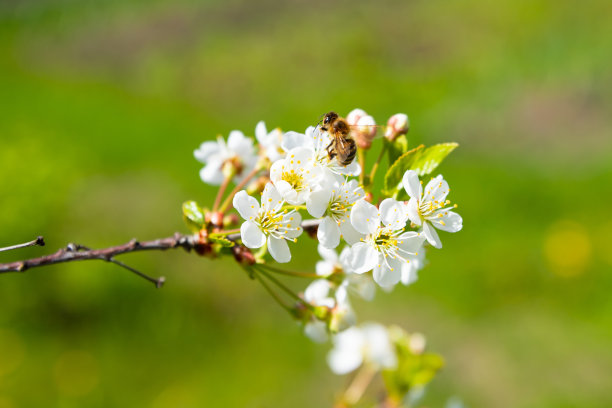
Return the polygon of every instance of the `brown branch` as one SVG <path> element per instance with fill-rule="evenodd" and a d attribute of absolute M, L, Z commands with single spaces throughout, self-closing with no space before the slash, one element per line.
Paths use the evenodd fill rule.
<path fill-rule="evenodd" d="M 196 249 L 199 244 L 197 236 L 179 234 L 175 233 L 172 237 L 140 242 L 134 239 L 125 244 L 101 249 L 90 249 L 83 246 L 70 243 L 65 247 L 52 254 L 30 259 L 0 264 L 0 273 L 17 272 L 23 272 L 29 269 L 42 266 L 67 262 L 89 260 L 101 260 L 116 264 L 154 283 L 158 288 L 163 285 L 165 278 L 161 277 L 157 279 L 152 278 L 121 262 L 113 258 L 116 256 L 126 253 L 151 250 L 165 250 L 169 249 L 182 248 L 188 251 L 192 249 Z"/>
<path fill-rule="evenodd" d="M 34 258 L 6 263 L 0 263 L 0 274 L 12 272 L 24 272 L 29 269 L 55 264 L 75 261 L 100 260 L 118 265 L 151 282 L 159 289 L 165 281 L 165 277 L 153 278 L 115 259 L 116 256 L 127 253 L 143 251 L 182 248 L 187 251 L 194 250 L 203 256 L 210 251 L 210 243 L 202 242 L 200 236 L 175 233 L 173 236 L 149 241 L 138 241 L 134 239 L 124 244 L 101 249 L 91 249 L 85 246 L 72 243 L 52 254 Z M 318 219 L 310 219 L 302 222 L 301 227 L 310 235 L 315 234 L 319 223 Z M 6 247 L 11 249 L 34 245 L 45 245 L 42 236 L 29 243 Z M 235 242 L 240 240 L 240 233 L 236 233 L 225 236 L 229 240 Z"/>

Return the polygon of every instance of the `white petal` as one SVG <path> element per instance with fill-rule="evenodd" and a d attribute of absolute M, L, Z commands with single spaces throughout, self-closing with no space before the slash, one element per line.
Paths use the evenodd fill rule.
<path fill-rule="evenodd" d="M 258 142 L 262 145 L 267 147 L 268 145 L 267 137 L 268 135 L 266 127 L 264 121 L 259 121 L 261 122 L 258 122 L 255 128 L 255 135 Z"/>
<path fill-rule="evenodd" d="M 422 187 L 419 180 L 418 175 L 414 170 L 408 170 L 404 175 L 402 181 L 403 186 L 407 193 L 411 198 L 415 198 L 420 199 L 422 190 Z"/>
<path fill-rule="evenodd" d="M 452 233 L 460 231 L 462 228 L 462 217 L 458 214 L 454 212 L 450 211 L 444 211 L 439 213 L 443 215 L 440 218 L 437 214 L 427 219 L 437 229 Z"/>
<path fill-rule="evenodd" d="M 380 267 L 375 267 L 373 273 L 373 277 L 375 282 L 382 286 L 388 287 L 397 284 L 401 278 L 402 264 L 404 261 L 399 259 L 387 258 L 386 260 L 389 265 L 388 267 L 385 263 L 381 263 Z"/>
<path fill-rule="evenodd" d="M 344 219 L 340 224 L 340 230 L 342 237 L 349 245 L 353 245 L 361 240 L 365 235 L 358 232 L 352 225 L 348 220 Z"/>
<path fill-rule="evenodd" d="M 387 226 L 394 230 L 404 229 L 407 219 L 407 214 L 406 207 L 403 202 L 399 202 L 391 198 L 387 198 L 381 202 L 379 208 L 382 222 Z"/>
<path fill-rule="evenodd" d="M 411 261 L 405 265 L 402 269 L 401 280 L 402 283 L 407 286 L 415 282 L 418 278 L 417 272 L 418 270 L 418 266 L 416 262 Z"/>
<path fill-rule="evenodd" d="M 442 175 L 438 175 L 428 183 L 425 189 L 423 198 L 424 200 L 441 202 L 445 200 L 449 192 L 449 187 L 447 182 L 443 179 Z"/>
<path fill-rule="evenodd" d="M 408 202 L 406 210 L 407 210 L 407 214 L 411 222 L 415 224 L 416 225 L 420 226 L 422 222 L 421 217 L 418 210 L 419 206 L 417 198 L 411 198 Z"/>
<path fill-rule="evenodd" d="M 237 192 L 233 199 L 233 206 L 245 220 L 252 220 L 256 217 L 260 207 L 256 199 L 248 195 L 245 190 Z"/>
<path fill-rule="evenodd" d="M 391 368 L 395 367 L 397 364 L 397 358 L 387 330 L 384 326 L 376 324 L 370 324 L 363 327 L 364 334 L 368 343 L 369 357 L 370 360 L 382 367 Z"/>
<path fill-rule="evenodd" d="M 423 232 L 427 240 L 430 244 L 436 248 L 442 248 L 442 244 L 437 233 L 433 227 L 431 226 L 429 222 L 424 222 L 423 225 Z"/>
<path fill-rule="evenodd" d="M 331 275 L 334 270 L 335 264 L 331 262 L 327 261 L 318 261 L 315 266 L 316 273 L 317 275 L 326 277 L 330 275 Z"/>
<path fill-rule="evenodd" d="M 241 131 L 237 130 L 232 130 L 228 136 L 227 145 L 228 149 L 235 152 L 242 150 L 249 139 L 247 139 Z"/>
<path fill-rule="evenodd" d="M 200 172 L 200 176 L 202 180 L 206 183 L 213 185 L 219 185 L 223 182 L 224 178 L 221 168 L 222 164 L 221 160 L 211 159 L 208 163 Z"/>
<path fill-rule="evenodd" d="M 274 184 L 269 182 L 266 185 L 263 192 L 261 201 L 262 203 L 261 205 L 265 211 L 269 211 L 278 209 L 282 204 L 282 198 L 280 194 L 274 185 Z"/>
<path fill-rule="evenodd" d="M 364 273 L 373 269 L 378 263 L 379 254 L 373 247 L 363 242 L 359 242 L 351 247 L 351 265 L 355 273 Z"/>
<path fill-rule="evenodd" d="M 331 288 L 329 280 L 323 279 L 317 279 L 309 284 L 304 293 L 304 299 L 309 303 L 317 305 L 321 305 L 321 304 L 325 299 L 329 299 L 329 293 Z M 333 303 L 331 306 L 333 307 Z"/>
<path fill-rule="evenodd" d="M 266 242 L 266 238 L 264 234 L 261 230 L 258 225 L 251 221 L 247 221 L 242 224 L 241 229 L 241 238 L 245 246 L 249 248 L 259 248 L 263 246 Z"/>
<path fill-rule="evenodd" d="M 286 240 L 274 238 L 270 236 L 268 239 L 268 250 L 270 254 L 277 262 L 282 263 L 288 263 L 291 259 L 291 254 Z"/>
<path fill-rule="evenodd" d="M 202 143 L 198 149 L 194 151 L 194 156 L 199 162 L 206 163 L 212 155 L 217 154 L 220 150 L 219 143 L 211 141 L 207 141 Z"/>
<path fill-rule="evenodd" d="M 355 203 L 351 211 L 350 219 L 352 224 L 358 232 L 365 234 L 374 233 L 380 224 L 380 216 L 377 208 L 363 199 L 361 199 Z"/>
<path fill-rule="evenodd" d="M 419 234 L 413 231 L 408 231 L 398 236 L 398 247 L 402 250 L 402 254 L 405 258 L 407 255 L 411 259 L 416 258 L 423 248 L 422 248 L 425 238 L 424 234 Z"/>
<path fill-rule="evenodd" d="M 321 245 L 318 245 L 317 249 L 320 256 L 326 261 L 332 263 L 337 263 L 339 262 L 339 258 L 335 250 L 331 249 L 329 249 Z"/>
<path fill-rule="evenodd" d="M 284 134 L 282 140 L 281 145 L 284 150 L 287 151 L 297 147 L 307 146 L 306 139 L 306 135 L 292 131 L 291 131 Z"/>
<path fill-rule="evenodd" d="M 322 188 L 312 192 L 306 202 L 307 211 L 308 211 L 310 215 L 316 218 L 321 218 L 324 214 L 328 207 L 331 196 L 331 190 L 328 188 Z"/>
<path fill-rule="evenodd" d="M 317 233 L 317 237 L 321 245 L 331 249 L 335 248 L 339 245 L 340 239 L 340 229 L 335 221 L 330 217 L 325 217 L 319 225 Z"/>
<path fill-rule="evenodd" d="M 358 368 L 363 363 L 363 356 L 361 350 L 363 347 L 363 337 L 360 330 L 357 328 L 350 328 L 338 334 L 334 339 L 335 347 L 327 354 L 327 362 L 333 372 L 337 374 L 346 374 Z"/>
<path fill-rule="evenodd" d="M 308 337 L 313 341 L 317 343 L 323 343 L 328 340 L 327 325 L 323 322 L 319 320 L 315 320 L 305 324 L 304 329 L 304 334 Z"/>

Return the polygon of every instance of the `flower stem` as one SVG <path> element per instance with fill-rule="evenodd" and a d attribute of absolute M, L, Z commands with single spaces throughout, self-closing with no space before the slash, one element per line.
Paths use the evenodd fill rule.
<path fill-rule="evenodd" d="M 266 271 L 265 269 L 261 268 L 261 265 L 257 265 L 260 267 L 256 269 L 263 274 L 267 278 L 281 289 L 290 296 L 296 300 L 301 303 L 306 307 L 310 309 L 314 308 L 313 306 L 300 297 L 292 290 L 277 279 Z"/>
<path fill-rule="evenodd" d="M 232 177 L 226 177 L 223 181 L 217 193 L 212 209 L 213 212 L 216 212 L 218 209 L 223 195 L 228 186 L 231 181 Z"/>
<path fill-rule="evenodd" d="M 375 175 L 379 166 L 380 162 L 381 161 L 383 157 L 385 152 L 386 152 L 388 143 L 385 142 L 384 144 L 383 142 L 383 146 L 378 157 L 371 170 L 369 177 L 369 183 L 373 185 Z"/>
<path fill-rule="evenodd" d="M 256 167 L 239 183 L 235 187 L 230 193 L 221 205 L 219 211 L 225 212 L 232 201 L 234 196 L 238 192 L 258 173 L 260 169 Z"/>
<path fill-rule="evenodd" d="M 316 274 L 310 273 L 301 272 L 284 270 L 266 265 L 263 264 L 259 266 L 263 268 L 264 268 L 271 272 L 282 274 L 284 275 L 298 277 L 314 279 L 323 278 L 322 276 Z"/>
<path fill-rule="evenodd" d="M 279 305 L 290 313 L 292 314 L 292 310 L 280 297 L 261 277 L 258 273 L 258 269 L 255 269 L 255 273 L 253 275 L 262 285 L 265 289 L 275 300 Z"/>
<path fill-rule="evenodd" d="M 364 185 L 365 177 L 365 172 L 366 156 L 366 152 L 364 149 L 358 148 L 358 159 L 361 169 L 361 171 L 359 176 L 359 180 L 361 185 Z"/>
<path fill-rule="evenodd" d="M 352 406 L 358 402 L 373 379 L 377 371 L 367 364 L 364 364 L 361 368 L 357 373 L 344 393 L 341 400 L 349 406 Z"/>

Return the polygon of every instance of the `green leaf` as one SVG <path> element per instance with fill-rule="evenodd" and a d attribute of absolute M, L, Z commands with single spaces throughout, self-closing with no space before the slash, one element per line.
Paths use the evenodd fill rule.
<path fill-rule="evenodd" d="M 405 153 L 397 159 L 389 169 L 385 177 L 384 194 L 394 197 L 399 200 L 406 200 L 408 197 L 401 185 L 402 177 L 407 170 L 415 170 L 420 177 L 429 174 L 435 170 L 439 165 L 458 145 L 457 143 L 444 143 L 431 146 L 426 148 L 422 145 Z"/>
<path fill-rule="evenodd" d="M 221 245 L 221 247 L 227 247 L 225 248 L 233 247 L 235 243 L 223 237 L 217 237 L 213 235 L 212 235 L 208 237 L 210 238 L 209 239 L 212 243 Z"/>
<path fill-rule="evenodd" d="M 415 170 L 418 174 L 420 176 L 426 175 L 432 173 L 439 165 L 458 145 L 457 143 L 444 143 L 431 146 L 422 151 L 419 157 L 416 158 L 410 169 Z"/>
<path fill-rule="evenodd" d="M 403 154 L 390 166 L 385 175 L 383 194 L 387 196 L 395 196 L 402 180 L 404 173 L 411 168 L 412 164 L 416 158 L 424 148 L 424 144 L 410 150 Z"/>
<path fill-rule="evenodd" d="M 183 203 L 182 210 L 184 219 L 189 228 L 195 231 L 199 231 L 205 223 L 204 214 L 202 210 L 195 201 L 188 201 Z"/>

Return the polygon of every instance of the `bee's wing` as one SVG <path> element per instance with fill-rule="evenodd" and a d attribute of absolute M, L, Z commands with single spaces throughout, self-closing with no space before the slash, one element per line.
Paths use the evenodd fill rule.
<path fill-rule="evenodd" d="M 349 127 L 351 131 L 351 133 L 357 131 L 359 127 L 360 128 L 375 128 L 377 129 L 377 133 L 375 137 L 372 139 L 377 139 L 384 136 L 385 132 L 386 132 L 387 126 L 383 125 L 349 125 Z"/>

